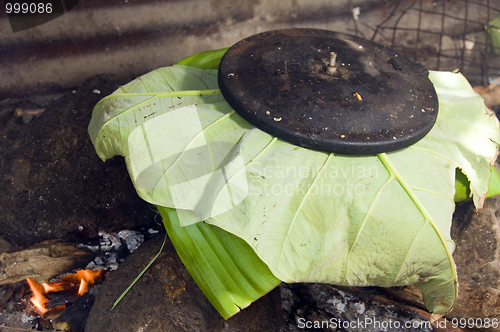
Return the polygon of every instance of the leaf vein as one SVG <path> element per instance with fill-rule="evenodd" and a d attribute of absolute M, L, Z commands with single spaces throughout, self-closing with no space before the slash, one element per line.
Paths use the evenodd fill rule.
<path fill-rule="evenodd" d="M 212 127 L 230 117 L 231 115 L 235 114 L 235 110 L 231 110 L 231 111 L 225 114 L 200 131 L 187 142 L 186 146 L 178 156 L 172 162 L 170 165 L 163 174 L 153 189 L 153 194 L 160 183 L 162 183 L 166 176 L 166 174 L 172 167 L 184 154 L 188 149 L 188 148 L 199 136 L 204 134 L 206 130 L 208 130 Z"/>
<path fill-rule="evenodd" d="M 395 177 L 399 183 L 409 196 L 424 218 L 426 222 L 430 223 L 436 233 L 441 241 L 444 250 L 447 256 L 450 267 L 454 278 L 457 278 L 455 265 L 454 265 L 452 256 L 448 247 L 445 239 L 443 235 L 432 217 L 415 194 L 411 188 L 398 171 L 396 167 L 392 163 L 389 157 L 386 153 L 377 154 L 384 165 L 391 173 Z"/>
<path fill-rule="evenodd" d="M 309 195 L 312 188 L 313 188 L 316 181 L 320 176 L 323 172 L 325 168 L 325 166 L 328 162 L 333 156 L 334 154 L 332 153 L 328 155 L 328 156 L 325 160 L 319 171 L 317 173 L 306 192 L 302 197 L 300 201 L 299 205 L 288 227 L 288 229 L 285 235 L 285 240 L 289 240 L 290 236 L 290 233 L 299 213 L 303 208 L 303 206 L 304 202 Z M 278 257 L 278 262 L 281 261 L 281 258 L 283 254 L 285 246 L 282 246 L 280 253 Z"/>
<path fill-rule="evenodd" d="M 364 227 L 364 226 L 379 198 L 384 189 L 389 185 L 389 183 L 396 179 L 394 177 L 391 173 L 388 169 L 390 176 L 379 189 L 372 202 L 365 216 L 364 217 L 360 227 L 353 242 L 350 247 L 346 257 L 346 268 L 344 277 L 340 285 L 342 285 L 346 282 L 348 273 L 349 273 L 350 257 L 355 245 L 357 242 Z"/>

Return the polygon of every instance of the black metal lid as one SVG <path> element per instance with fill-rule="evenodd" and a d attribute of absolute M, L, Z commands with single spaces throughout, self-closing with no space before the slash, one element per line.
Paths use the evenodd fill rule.
<path fill-rule="evenodd" d="M 219 85 L 223 96 L 239 115 L 263 131 L 299 146 L 330 152 L 346 154 L 373 154 L 401 149 L 415 143 L 427 134 L 435 122 L 438 111 L 438 100 L 433 86 L 428 77 L 428 72 L 424 66 L 415 63 L 385 46 L 357 37 L 325 30 L 309 29 L 289 29 L 265 32 L 246 38 L 232 46 L 223 57 L 219 67 Z"/>

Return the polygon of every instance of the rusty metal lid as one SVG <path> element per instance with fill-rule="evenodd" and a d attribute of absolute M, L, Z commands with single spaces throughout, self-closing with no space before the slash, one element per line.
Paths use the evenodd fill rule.
<path fill-rule="evenodd" d="M 219 67 L 219 84 L 223 96 L 239 115 L 261 130 L 296 145 L 323 151 L 347 154 L 373 154 L 401 149 L 415 143 L 427 134 L 435 122 L 438 111 L 438 101 L 433 85 L 428 78 L 428 72 L 424 66 L 415 63 L 387 47 L 355 36 L 317 29 L 287 29 L 261 33 L 242 40 L 231 47 L 223 57 Z"/>

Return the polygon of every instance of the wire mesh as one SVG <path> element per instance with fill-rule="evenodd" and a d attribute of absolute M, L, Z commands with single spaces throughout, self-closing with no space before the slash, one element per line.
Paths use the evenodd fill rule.
<path fill-rule="evenodd" d="M 491 21 L 500 14 L 500 0 L 410 0 L 396 0 L 385 3 L 383 12 L 383 19 L 379 19 L 375 24 L 361 20 L 355 22 L 356 33 L 360 32 L 368 38 L 366 31 L 372 31 L 371 40 L 387 45 L 416 62 L 421 63 L 431 70 L 453 70 L 457 69 L 474 85 L 486 85 L 490 83 L 500 75 L 500 54 L 496 54 L 490 42 L 488 30 Z"/>

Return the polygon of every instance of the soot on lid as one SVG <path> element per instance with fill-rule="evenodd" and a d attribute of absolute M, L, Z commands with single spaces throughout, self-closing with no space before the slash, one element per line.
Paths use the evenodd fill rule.
<path fill-rule="evenodd" d="M 326 30 L 310 29 L 287 29 L 261 33 L 242 40 L 231 47 L 222 58 L 219 68 L 219 86 L 224 97 L 237 113 L 261 130 L 296 145 L 317 150 L 346 154 L 373 154 L 401 149 L 417 142 L 429 132 L 436 120 L 438 111 L 438 100 L 433 86 L 428 77 L 428 72 L 424 66 L 415 63 L 385 46 L 357 37 Z"/>

